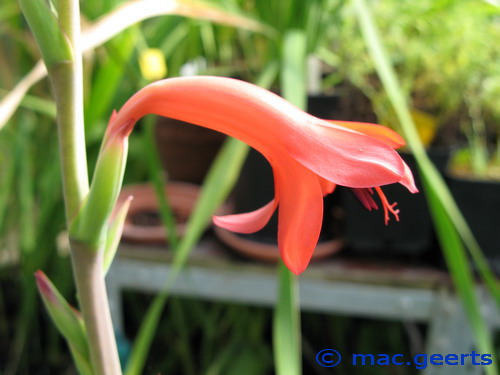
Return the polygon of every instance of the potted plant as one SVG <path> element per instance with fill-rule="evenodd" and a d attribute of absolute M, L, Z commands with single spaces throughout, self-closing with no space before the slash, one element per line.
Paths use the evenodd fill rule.
<path fill-rule="evenodd" d="M 384 40 L 413 111 L 414 121 L 419 128 L 422 140 L 428 145 L 428 154 L 444 175 L 450 148 L 461 139 L 459 128 L 470 121 L 470 117 L 476 117 L 473 128 L 480 129 L 484 120 L 481 116 L 494 112 L 493 97 L 499 90 L 497 61 L 498 57 L 494 41 L 498 36 L 498 29 L 488 4 L 445 2 L 438 6 L 433 1 L 407 2 L 380 1 L 373 6 Z M 323 52 L 322 56 L 335 70 L 335 74 L 353 83 L 370 99 L 379 122 L 398 130 L 399 124 L 373 68 L 353 16 L 346 7 L 342 22 L 332 35 L 333 53 Z M 416 247 L 417 243 L 421 244 L 421 252 L 433 244 L 431 223 L 425 200 L 423 194 L 417 210 L 424 216 L 411 215 L 417 220 L 407 230 L 415 236 L 407 236 L 409 249 Z M 392 228 L 377 227 L 371 239 L 364 241 L 364 245 L 355 242 L 354 247 L 369 247 L 368 242 L 376 243 L 380 251 L 388 251 Z M 347 238 L 351 244 L 360 239 L 357 233 L 366 233 L 365 231 L 350 229 L 350 224 L 359 225 L 359 216 L 347 215 L 347 231 L 352 234 Z M 478 150 L 483 150 L 486 143 L 478 140 L 485 131 L 468 131 L 472 144 L 479 145 Z M 394 252 L 398 252 L 406 246 L 402 243 L 392 246 Z M 415 164 L 411 155 L 404 155 L 410 167 Z M 422 223 L 428 223 L 425 231 L 418 235 L 415 228 L 424 229 Z M 395 232 L 407 232 L 396 223 Z M 481 151 L 474 158 L 481 160 Z M 396 198 L 401 208 L 404 203 Z M 456 23 L 457 19 L 461 20 L 459 28 Z M 423 236 L 428 236 L 426 241 L 422 241 Z M 379 234 L 386 238 L 375 238 Z M 492 40 L 487 43 L 486 35 Z M 415 248 L 409 252 L 416 254 Z"/>

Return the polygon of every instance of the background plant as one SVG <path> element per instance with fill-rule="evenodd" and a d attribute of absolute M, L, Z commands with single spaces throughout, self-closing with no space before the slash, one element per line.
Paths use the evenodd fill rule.
<path fill-rule="evenodd" d="M 494 48 L 500 32 L 496 9 L 486 2 L 466 1 L 421 1 L 417 2 L 384 0 L 373 4 L 373 12 L 378 21 L 381 34 L 384 39 L 389 57 L 398 74 L 403 92 L 410 98 L 410 103 L 417 125 L 431 127 L 416 114 L 418 109 L 432 115 L 437 125 L 443 127 L 439 141 L 448 145 L 462 143 L 464 138 L 459 136 L 460 130 L 467 140 L 470 167 L 478 177 L 494 176 L 496 168 L 487 170 L 487 166 L 497 160 L 499 111 L 494 99 L 499 93 L 498 49 Z M 398 121 L 386 94 L 377 77 L 357 28 L 357 24 L 349 7 L 342 9 L 342 23 L 331 26 L 336 30 L 330 37 L 335 48 L 323 51 L 322 55 L 335 69 L 334 75 L 345 77 L 351 81 L 371 99 L 380 122 L 399 128 Z M 420 129 L 425 142 L 432 142 L 433 129 Z"/>
<path fill-rule="evenodd" d="M 44 260 L 48 258 L 55 259 L 53 251 L 38 249 L 35 255 L 34 244 L 41 247 L 44 242 L 37 240 L 29 230 L 40 229 L 50 242 L 54 241 L 55 235 L 45 229 L 45 224 L 55 224 L 58 232 L 62 231 L 62 222 L 56 220 L 57 216 L 47 210 L 43 210 L 43 224 L 33 226 L 30 220 L 33 214 L 38 208 L 32 196 L 34 187 L 33 178 L 27 156 L 31 154 L 32 150 L 27 151 L 29 146 L 27 137 L 33 135 L 32 128 L 27 126 L 26 132 L 19 133 L 18 129 L 12 131 L 8 130 L 2 133 L 2 142 L 10 143 L 13 138 L 20 147 L 14 152 L 5 154 L 3 167 L 7 173 L 8 178 L 4 180 L 2 207 L 5 211 L 18 208 L 10 202 L 9 189 L 13 182 L 16 163 L 8 158 L 18 152 L 17 157 L 26 178 L 20 180 L 20 200 L 21 210 L 22 232 L 20 236 L 22 250 L 31 256 L 22 259 L 21 265 L 27 268 L 21 280 L 26 280 L 29 290 L 25 290 L 22 294 L 25 300 L 21 308 L 27 314 L 21 314 L 22 318 L 17 331 L 20 345 L 12 346 L 16 352 L 22 353 L 24 340 L 32 331 L 30 324 L 33 320 L 29 314 L 38 315 L 32 304 L 37 302 L 32 275 L 36 268 L 47 268 L 38 258 Z M 111 111 L 109 107 L 114 105 L 113 99 L 114 95 L 113 90 L 124 84 L 129 91 L 136 89 L 136 85 L 143 83 L 138 79 L 135 84 L 129 85 L 134 80 L 124 81 L 122 74 L 126 65 L 122 63 L 131 57 L 133 51 L 134 31 L 132 30 L 109 43 L 100 53 L 101 60 L 90 61 L 86 65 L 95 68 L 86 72 L 85 80 L 91 93 L 95 93 L 95 96 L 90 95 L 86 98 L 91 102 L 97 97 L 97 101 L 87 106 L 87 119 L 96 121 L 87 121 L 87 145 L 91 152 L 91 160 L 96 158 L 99 135 L 103 132 L 104 123 L 99 121 L 100 113 Z M 49 100 L 35 100 L 28 97 L 24 99 L 23 104 L 31 108 L 43 109 L 44 114 L 54 116 L 54 104 Z M 47 162 L 47 168 L 54 168 L 55 172 L 59 163 L 54 160 L 57 148 L 54 143 L 53 128 L 48 124 L 48 134 L 52 142 L 46 143 L 41 136 L 33 139 L 39 142 L 40 150 L 52 143 L 54 152 L 47 154 L 53 158 Z M 43 169 L 43 177 L 38 179 L 44 183 L 43 187 L 51 182 L 48 190 L 57 197 L 57 193 L 61 193 L 60 188 L 51 188 L 60 186 L 60 176 L 56 173 L 48 173 Z M 9 250 L 15 249 L 17 244 L 15 240 L 16 233 L 11 231 L 7 223 L 3 227 L 8 234 L 4 237 L 12 239 L 8 244 Z M 10 367 L 14 373 L 18 370 L 17 365 L 20 356 L 12 355 Z M 98 2 L 99 10 L 110 9 L 116 4 L 112 2 Z M 11 3 L 12 16 L 19 16 L 20 12 L 17 3 Z M 57 201 L 57 211 L 62 215 L 60 197 Z M 91 11 L 97 9 L 90 7 L 88 11 L 91 18 L 96 15 Z M 66 258 L 65 270 L 69 269 L 68 264 L 68 259 Z M 36 54 L 36 49 L 31 44 L 32 53 Z M 49 204 L 55 199 L 43 199 Z M 20 29 L 24 31 L 25 25 L 20 24 Z M 71 285 L 66 278 L 64 285 Z M 40 156 L 33 153 L 33 158 Z M 17 67 L 14 60 L 12 66 Z M 12 251 L 15 257 L 17 251 Z M 61 277 L 66 273 L 60 272 Z M 60 246 L 67 249 L 67 245 Z M 49 103 L 48 108 L 43 106 Z M 94 82 L 93 72 L 96 78 Z M 8 147 L 4 151 L 9 152 Z M 38 161 L 44 160 L 38 157 Z M 67 294 L 73 294 L 69 290 Z M 9 216 L 4 214 L 3 218 Z M 19 22 L 11 22 L 15 24 Z M 100 84 L 104 81 L 104 85 Z"/>
<path fill-rule="evenodd" d="M 280 87 L 279 72 L 294 72 L 294 66 L 284 69 L 282 65 L 287 59 L 281 46 L 294 30 L 292 44 L 296 42 L 306 44 L 295 61 L 303 68 L 306 54 L 321 52 L 320 56 L 337 69 L 326 83 L 350 78 L 372 97 L 380 118 L 394 117 L 378 81 L 364 49 L 364 43 L 355 30 L 352 10 L 335 1 L 317 1 L 304 9 L 305 2 L 289 2 L 275 8 L 266 8 L 261 2 L 241 1 L 220 1 L 225 8 L 237 12 L 244 10 L 249 14 L 276 27 L 276 34 L 259 35 L 184 17 L 164 17 L 149 20 L 124 32 L 86 56 L 84 79 L 87 94 L 85 98 L 86 138 L 90 169 L 94 165 L 108 114 L 145 83 L 138 62 L 145 48 L 158 48 L 163 52 L 170 75 L 177 75 L 184 63 L 204 55 L 208 67 L 207 72 L 241 76 L 268 86 Z M 7 357 L 6 373 L 30 373 L 29 366 L 50 366 L 54 368 L 65 362 L 60 338 L 41 316 L 31 273 L 38 268 L 44 268 L 64 295 L 74 302 L 64 230 L 59 169 L 53 125 L 55 110 L 47 81 L 41 81 L 22 101 L 22 107 L 0 133 L 0 257 L 5 260 L 2 267 L 2 284 L 0 299 L 7 301 L 12 284 L 21 289 L 21 300 L 14 313 L 0 308 L 5 321 L 11 322 L 18 316 L 16 325 L 1 324 L 0 330 L 9 340 Z M 469 108 L 473 103 L 463 103 L 461 95 L 445 95 L 459 92 L 456 87 L 478 94 L 471 99 L 481 101 L 480 118 L 494 118 L 498 92 L 496 64 L 492 64 L 481 77 L 473 77 L 474 73 L 488 56 L 495 56 L 494 44 L 480 38 L 484 32 L 494 36 L 498 29 L 490 13 L 482 7 L 476 8 L 470 3 L 462 8 L 455 2 L 404 2 L 377 2 L 377 20 L 389 19 L 392 23 L 381 26 L 387 38 L 391 58 L 403 82 L 404 92 L 409 95 L 415 91 L 415 106 L 424 100 L 424 106 L 440 108 L 443 118 L 451 117 L 454 108 Z M 18 4 L 12 0 L 6 0 L 0 7 L 0 78 L 1 96 L 5 96 L 38 60 L 38 52 L 22 20 Z M 435 24 L 454 30 L 453 20 L 444 16 L 449 13 L 461 18 L 471 14 L 467 28 L 467 45 L 477 52 L 477 60 L 460 59 L 454 62 L 452 47 L 446 57 L 450 66 L 443 70 L 440 52 L 431 44 L 434 39 L 445 45 L 453 33 L 442 33 Z M 144 151 L 143 133 L 132 134 L 130 142 L 130 157 L 125 180 L 130 182 L 148 179 L 146 155 Z M 86 1 L 81 4 L 86 24 L 90 24 L 117 5 L 118 1 Z M 456 80 L 457 74 L 471 78 L 465 82 Z M 333 48 L 322 38 L 324 34 L 333 42 Z M 465 35 L 457 33 L 456 44 Z M 409 25 L 416 20 L 417 27 L 413 30 Z M 344 10 L 340 18 L 336 10 Z M 403 39 L 403 35 L 419 37 Z M 487 132 L 495 133 L 498 129 L 492 128 Z M 236 35 L 240 43 L 233 43 Z M 316 22 L 318 13 L 322 22 Z M 298 86 L 306 84 L 299 79 Z"/>

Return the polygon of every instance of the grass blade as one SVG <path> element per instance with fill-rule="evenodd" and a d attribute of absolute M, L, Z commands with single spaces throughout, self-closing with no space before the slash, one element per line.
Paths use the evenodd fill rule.
<path fill-rule="evenodd" d="M 196 208 L 188 220 L 186 233 L 177 247 L 172 264 L 174 270 L 169 273 L 165 287 L 154 300 L 143 321 L 133 347 L 130 359 L 124 375 L 141 375 L 154 336 L 156 332 L 160 317 L 168 298 L 170 289 L 187 260 L 191 250 L 203 233 L 214 211 L 226 198 L 236 181 L 248 151 L 248 146 L 236 139 L 228 138 L 218 155 L 206 178 Z"/>
<path fill-rule="evenodd" d="M 150 116 L 144 120 L 145 122 L 145 130 L 143 139 L 144 145 L 144 149 L 147 159 L 150 179 L 154 188 L 158 202 L 160 217 L 166 231 L 169 245 L 172 250 L 176 251 L 179 241 L 177 233 L 175 216 L 171 205 L 168 198 L 165 193 L 166 177 L 158 155 L 157 147 L 154 141 L 155 134 L 154 133 L 154 123 L 155 117 Z"/>
<path fill-rule="evenodd" d="M 2 100 L 0 103 L 0 131 L 18 108 L 22 100 L 32 86 L 46 76 L 47 72 L 44 63 L 40 60 L 32 69 Z"/>
<path fill-rule="evenodd" d="M 462 241 L 466 244 L 491 292 L 498 304 L 499 296 L 498 285 L 474 238 L 444 181 L 428 157 L 417 133 L 415 125 L 412 120 L 407 102 L 383 46 L 372 16 L 364 0 L 353 0 L 361 29 L 378 74 L 400 121 L 403 132 L 418 163 L 420 172 L 425 183 L 424 187 L 429 199 L 431 211 L 453 281 L 462 300 L 477 341 L 478 348 L 483 352 L 493 354 L 493 346 L 486 323 L 481 314 L 475 289 L 475 285 Z M 486 369 L 487 373 L 492 375 L 497 373 L 496 363 Z"/>
<path fill-rule="evenodd" d="M 240 15 L 220 9 L 212 4 L 199 1 L 185 0 L 171 0 L 167 1 L 147 0 L 127 2 L 105 16 L 82 32 L 82 52 L 86 52 L 101 45 L 132 25 L 153 17 L 169 15 L 178 15 L 197 19 L 201 19 L 249 30 L 268 33 L 273 33 L 270 28 L 256 21 Z M 46 76 L 46 70 L 43 62 L 39 61 L 36 66 L 32 69 L 0 103 L 0 131 L 18 107 L 22 99 L 32 86 Z"/>
<path fill-rule="evenodd" d="M 281 261 L 278 268 L 278 297 L 273 316 L 273 341 L 275 369 L 277 375 L 300 375 L 302 371 L 301 336 L 301 330 L 298 280 Z M 307 101 L 306 94 L 306 69 L 307 43 L 305 33 L 301 30 L 290 30 L 285 33 L 282 55 L 282 69 L 281 84 L 285 99 L 300 108 L 305 109 Z"/>
<path fill-rule="evenodd" d="M 115 10 L 98 21 L 86 30 L 83 36 L 82 45 L 84 51 L 95 47 L 102 44 L 130 26 L 146 19 L 163 15 L 178 15 L 197 19 L 201 19 L 236 27 L 260 32 L 269 31 L 265 26 L 249 18 L 225 11 L 207 2 L 186 0 L 171 0 L 167 1 L 147 0 L 141 1 L 130 1 Z"/>
<path fill-rule="evenodd" d="M 273 342 L 275 366 L 276 375 L 298 375 L 302 373 L 301 368 L 300 322 L 300 313 L 298 289 L 298 278 L 290 272 L 282 262 L 280 262 L 278 272 L 279 277 L 278 296 L 278 301 L 274 311 L 273 322 Z"/>
<path fill-rule="evenodd" d="M 306 36 L 302 30 L 291 30 L 285 33 L 283 45 L 282 58 L 282 73 L 281 84 L 283 92 L 283 97 L 293 104 L 302 109 L 306 108 L 306 78 L 305 74 L 306 66 Z"/>

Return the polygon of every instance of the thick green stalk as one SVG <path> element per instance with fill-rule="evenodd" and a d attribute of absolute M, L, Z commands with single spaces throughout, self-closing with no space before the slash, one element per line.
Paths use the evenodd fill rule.
<path fill-rule="evenodd" d="M 85 143 L 83 108 L 83 78 L 81 40 L 79 0 L 74 0 L 58 1 L 58 20 L 62 32 L 66 37 L 71 47 L 73 57 L 71 61 L 59 62 L 53 66 L 48 66 L 48 70 L 54 88 L 58 113 L 58 123 L 61 158 L 67 220 L 68 224 L 77 212 L 84 198 L 88 192 L 88 179 Z"/>
<path fill-rule="evenodd" d="M 122 375 L 113 329 L 104 279 L 103 260 L 102 249 L 93 248 L 72 240 L 71 244 L 74 275 L 76 282 L 78 295 L 80 304 L 89 342 L 90 356 L 95 375 Z"/>
<path fill-rule="evenodd" d="M 88 182 L 83 115 L 83 105 L 81 88 L 82 84 L 75 76 L 78 74 L 78 64 L 71 62 L 57 64 L 57 66 L 51 69 L 50 76 L 55 93 L 58 117 L 58 131 L 61 160 L 63 183 L 63 187 L 67 221 L 68 225 L 76 215 L 89 189 Z"/>
<path fill-rule="evenodd" d="M 23 11 L 38 43 L 55 92 L 60 151 L 67 224 L 69 228 L 89 193 L 89 187 L 85 146 L 83 106 L 83 78 L 79 0 L 61 0 L 56 3 L 57 15 L 45 1 L 20 0 Z M 90 244 L 97 243 L 86 237 L 79 237 L 79 241 L 71 240 L 73 270 L 80 303 L 88 335 L 91 360 L 95 375 L 120 375 L 121 371 L 105 288 L 103 269 L 103 249 Z M 95 232 L 102 232 L 101 228 L 97 228 Z M 104 245 L 104 241 L 100 241 L 99 246 Z"/>
<path fill-rule="evenodd" d="M 48 68 L 55 92 L 58 112 L 58 124 L 67 220 L 69 224 L 78 212 L 89 190 L 86 158 L 83 110 L 83 79 L 79 1 L 75 0 L 59 1 L 58 13 L 61 30 L 67 38 L 72 48 L 73 56 L 72 61 L 64 62 Z M 75 241 L 71 241 L 72 263 L 79 301 L 88 335 L 91 360 L 95 375 L 120 375 L 121 371 L 105 286 L 103 268 L 103 252 Z"/>

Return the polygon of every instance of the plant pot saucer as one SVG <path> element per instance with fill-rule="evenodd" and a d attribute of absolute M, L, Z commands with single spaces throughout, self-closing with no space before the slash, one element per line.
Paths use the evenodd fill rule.
<path fill-rule="evenodd" d="M 268 243 L 251 240 L 222 228 L 214 226 L 214 231 L 218 238 L 236 252 L 248 258 L 260 260 L 266 262 L 273 263 L 279 260 L 280 256 L 279 250 L 277 245 Z M 335 238 L 319 242 L 316 247 L 312 256 L 312 260 L 318 260 L 326 258 L 340 251 L 344 246 L 344 238 Z"/>
<path fill-rule="evenodd" d="M 164 227 L 161 221 L 156 194 L 152 185 L 148 183 L 124 186 L 119 196 L 116 207 L 117 210 L 121 205 L 129 196 L 133 196 L 131 203 L 124 225 L 122 238 L 129 242 L 147 244 L 156 244 L 160 245 L 168 242 Z M 183 182 L 169 182 L 165 189 L 167 195 L 176 219 L 177 234 L 181 236 L 185 234 L 187 220 L 194 208 L 201 188 L 197 185 Z"/>

